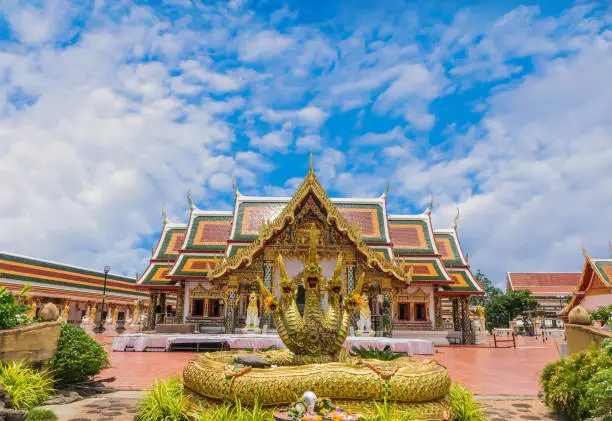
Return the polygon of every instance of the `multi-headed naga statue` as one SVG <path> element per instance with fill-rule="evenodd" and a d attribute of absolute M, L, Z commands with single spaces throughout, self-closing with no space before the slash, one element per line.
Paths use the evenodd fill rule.
<path fill-rule="evenodd" d="M 361 274 L 355 289 L 350 297 L 342 297 L 342 277 L 343 255 L 339 254 L 335 270 L 331 279 L 325 284 L 317 252 L 318 236 L 319 232 L 314 225 L 309 229 L 310 241 L 310 249 L 301 279 L 290 279 L 285 269 L 282 254 L 278 254 L 277 260 L 280 271 L 280 300 L 275 297 L 265 286 L 261 278 L 257 279 L 267 309 L 273 316 L 279 336 L 288 349 L 298 356 L 329 356 L 336 360 L 349 331 L 351 315 L 356 309 L 365 274 Z M 305 304 L 302 317 L 296 302 L 298 284 L 301 280 L 305 290 Z M 321 297 L 326 290 L 328 295 L 328 305 L 325 314 L 321 307 Z"/>

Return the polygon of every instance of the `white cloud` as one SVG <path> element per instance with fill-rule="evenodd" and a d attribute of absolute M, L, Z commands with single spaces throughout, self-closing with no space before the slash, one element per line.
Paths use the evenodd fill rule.
<path fill-rule="evenodd" d="M 236 155 L 236 160 L 238 164 L 242 164 L 248 167 L 267 172 L 274 169 L 274 165 L 267 158 L 262 155 L 252 151 L 246 151 L 244 152 L 238 152 Z"/>
<path fill-rule="evenodd" d="M 404 131 L 401 127 L 397 126 L 387 132 L 381 133 L 369 132 L 359 136 L 354 139 L 353 143 L 356 145 L 375 145 L 386 144 L 397 141 L 407 141 Z"/>
<path fill-rule="evenodd" d="M 283 129 L 268 133 L 261 137 L 256 136 L 250 139 L 250 146 L 257 148 L 263 152 L 270 153 L 275 152 L 288 153 L 294 137 L 290 131 Z"/>
<path fill-rule="evenodd" d="M 224 192 L 229 192 L 233 190 L 233 186 L 232 177 L 228 174 L 223 172 L 219 172 L 211 175 L 208 181 L 208 185 L 214 190 Z"/>
<path fill-rule="evenodd" d="M 317 134 L 309 134 L 300 137 L 296 139 L 296 150 L 299 152 L 307 151 L 310 150 L 317 151 L 321 149 L 323 140 L 321 136 Z"/>
<path fill-rule="evenodd" d="M 289 121 L 295 124 L 304 126 L 317 128 L 323 124 L 328 117 L 330 115 L 320 108 L 315 106 L 307 106 L 303 108 L 294 110 L 283 110 L 267 109 L 262 112 L 262 119 L 269 122 L 284 122 Z"/>
<path fill-rule="evenodd" d="M 294 43 L 294 39 L 288 35 L 284 35 L 275 30 L 264 30 L 256 34 L 250 34 L 246 36 L 239 48 L 239 54 L 241 59 L 248 62 L 268 59 L 280 55 Z"/>

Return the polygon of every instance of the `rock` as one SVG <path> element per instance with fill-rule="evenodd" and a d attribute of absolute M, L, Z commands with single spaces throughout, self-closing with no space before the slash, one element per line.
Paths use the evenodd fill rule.
<path fill-rule="evenodd" d="M 12 401 L 10 397 L 6 392 L 4 387 L 1 383 L 0 386 L 0 409 L 5 408 L 10 408 L 12 405 Z"/>
<path fill-rule="evenodd" d="M 56 305 L 52 303 L 45 303 L 39 313 L 39 317 L 44 321 L 54 321 L 58 319 L 60 315 L 58 309 Z"/>
<path fill-rule="evenodd" d="M 62 405 L 71 403 L 83 399 L 79 393 L 72 391 L 68 392 L 65 392 L 50 399 L 44 405 Z"/>
<path fill-rule="evenodd" d="M 270 362 L 259 356 L 255 354 L 247 354 L 243 355 L 239 355 L 234 358 L 234 363 L 255 368 L 268 368 L 271 366 Z"/>
<path fill-rule="evenodd" d="M 11 421 L 25 421 L 27 418 L 27 411 L 18 410 L 4 409 L 0 409 L 0 420 Z"/>

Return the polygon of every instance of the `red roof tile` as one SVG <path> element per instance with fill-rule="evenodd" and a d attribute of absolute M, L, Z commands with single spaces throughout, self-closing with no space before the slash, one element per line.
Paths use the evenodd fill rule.
<path fill-rule="evenodd" d="M 513 290 L 530 290 L 534 295 L 551 294 L 571 294 L 577 287 L 582 273 L 508 273 L 510 283 L 509 287 Z"/>

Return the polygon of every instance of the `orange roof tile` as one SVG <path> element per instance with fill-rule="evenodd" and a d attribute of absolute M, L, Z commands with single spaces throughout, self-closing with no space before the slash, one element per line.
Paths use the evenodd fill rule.
<path fill-rule="evenodd" d="M 570 295 L 577 287 L 582 273 L 550 273 L 546 272 L 532 273 L 522 273 L 508 272 L 509 290 L 530 290 L 534 295 L 551 294 L 563 294 Z"/>

